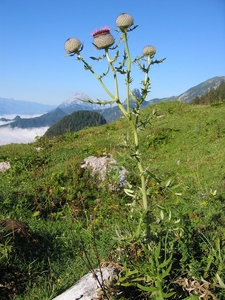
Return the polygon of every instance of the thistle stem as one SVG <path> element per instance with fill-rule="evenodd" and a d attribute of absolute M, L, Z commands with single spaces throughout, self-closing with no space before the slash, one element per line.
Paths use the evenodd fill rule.
<path fill-rule="evenodd" d="M 138 121 L 138 114 L 136 117 L 136 121 L 134 124 L 134 120 L 131 118 L 129 118 L 129 122 L 133 131 L 134 136 L 135 148 L 135 157 L 137 161 L 137 165 L 139 170 L 141 182 L 141 187 L 143 206 L 144 210 L 146 213 L 146 233 L 147 241 L 150 241 L 150 224 L 148 212 L 148 204 L 146 186 L 146 182 L 145 173 L 142 165 L 140 155 L 139 146 L 138 127 L 137 129 Z"/>
<path fill-rule="evenodd" d="M 127 101 L 127 111 L 129 118 L 129 122 L 132 128 L 134 136 L 135 148 L 135 156 L 137 161 L 137 165 L 140 173 L 141 185 L 142 199 L 143 203 L 143 207 L 146 213 L 146 233 L 147 239 L 149 242 L 150 238 L 150 231 L 148 213 L 148 204 L 146 186 L 146 180 L 143 167 L 141 162 L 139 146 L 138 127 L 137 129 L 138 123 L 139 114 L 135 114 L 135 121 L 132 117 L 130 110 L 130 93 L 131 95 L 130 89 L 131 77 L 130 79 L 131 67 L 131 63 L 132 63 L 129 49 L 127 35 L 127 31 L 125 30 L 122 34 L 122 40 L 124 41 L 125 47 L 125 51 L 127 55 L 128 64 L 127 65 L 126 91 Z M 144 84 L 145 88 L 147 84 L 148 74 L 148 73 L 146 73 Z M 141 104 L 141 103 L 137 104 L 137 105 L 138 110 Z M 143 102 L 145 100 L 143 99 L 139 99 Z M 150 63 L 149 66 L 150 68 Z"/>
<path fill-rule="evenodd" d="M 136 110 L 135 114 L 131 113 L 130 100 L 130 96 L 132 93 L 130 90 L 131 76 L 130 78 L 132 60 L 131 60 L 127 36 L 127 30 L 122 31 L 122 39 L 125 45 L 125 51 L 127 58 L 126 84 L 127 109 L 125 109 L 120 100 L 119 95 L 119 91 L 117 75 L 117 71 L 114 66 L 115 59 L 111 60 L 109 55 L 108 48 L 105 49 L 105 54 L 111 70 L 113 75 L 114 80 L 115 96 L 110 92 L 100 77 L 95 73 L 93 69 L 83 58 L 79 52 L 78 56 L 78 60 L 81 60 L 84 64 L 85 69 L 90 71 L 100 83 L 106 92 L 117 104 L 123 115 L 127 118 L 133 132 L 134 137 L 135 151 L 134 155 L 136 159 L 141 181 L 141 188 L 143 204 L 143 207 L 146 214 L 146 232 L 147 240 L 150 241 L 150 231 L 148 209 L 148 204 L 146 186 L 146 181 L 145 172 L 143 167 L 141 161 L 139 146 L 138 126 L 139 116 L 139 110 L 141 105 L 147 96 L 148 90 L 150 84 L 148 74 L 150 68 L 151 62 L 150 57 L 148 57 L 148 66 L 145 72 L 145 77 L 143 81 L 143 85 L 142 96 L 139 100 L 136 106 Z"/>
<path fill-rule="evenodd" d="M 124 41 L 125 47 L 125 51 L 127 55 L 128 64 L 127 66 L 127 70 L 126 87 L 127 104 L 127 111 L 129 115 L 130 113 L 130 98 L 129 100 L 130 94 L 130 84 L 131 80 L 130 76 L 131 70 L 131 60 L 129 48 L 128 43 L 127 35 L 127 31 L 125 29 L 122 34 L 122 40 Z"/>
<path fill-rule="evenodd" d="M 131 114 L 130 111 L 130 79 L 131 65 L 131 61 L 129 49 L 127 41 L 127 35 L 124 31 L 123 35 L 123 39 L 125 44 L 125 51 L 127 55 L 128 60 L 127 73 L 126 87 L 127 103 L 127 110 L 125 110 L 123 106 L 119 100 L 119 96 L 118 85 L 117 74 L 113 64 L 113 62 L 110 58 L 108 51 L 108 49 L 105 50 L 106 56 L 107 59 L 114 77 L 114 83 L 117 101 L 116 102 L 118 106 L 123 114 L 128 120 L 133 132 L 134 136 L 135 152 L 135 156 L 140 174 L 141 182 L 141 187 L 143 203 L 143 207 L 146 212 L 148 212 L 148 205 L 146 187 L 146 180 L 143 167 L 140 158 L 139 144 L 138 131 L 137 124 L 138 126 L 138 115 L 136 115 L 135 120 L 133 119 Z M 146 229 L 147 237 L 148 241 L 150 239 L 150 235 L 148 218 L 146 215 Z M 147 80 L 145 77 L 145 81 Z"/>
<path fill-rule="evenodd" d="M 142 164 L 141 165 L 139 146 L 139 141 L 137 129 L 138 121 L 138 115 L 136 115 L 135 123 L 130 112 L 130 86 L 131 80 L 130 76 L 131 70 L 131 63 L 132 63 L 130 55 L 127 36 L 127 32 L 125 29 L 122 34 L 122 38 L 124 42 L 125 46 L 125 51 L 127 55 L 128 64 L 127 65 L 127 73 L 126 86 L 127 106 L 127 111 L 129 118 L 129 122 L 132 128 L 134 136 L 135 148 L 135 155 L 140 173 L 141 181 L 141 188 L 143 200 L 143 204 L 144 210 L 148 211 L 147 196 L 146 189 L 146 185 L 144 171 Z M 145 80 L 146 82 L 146 77 Z"/>
<path fill-rule="evenodd" d="M 85 69 L 90 71 L 100 83 L 108 95 L 115 101 L 116 99 L 115 95 L 114 97 L 113 95 L 108 89 L 105 85 L 104 83 L 99 76 L 95 73 L 93 69 L 84 59 L 80 54 L 80 53 L 76 56 L 78 56 L 78 60 L 80 60 L 84 63 Z"/>
<path fill-rule="evenodd" d="M 127 112 L 123 106 L 119 98 L 119 90 L 118 85 L 117 74 L 115 69 L 113 65 L 113 61 L 111 60 L 108 52 L 108 48 L 106 48 L 105 51 L 106 57 L 110 66 L 112 73 L 113 73 L 114 81 L 115 92 L 116 94 L 114 98 L 114 99 L 116 102 L 121 111 L 126 118 L 127 116 Z"/>

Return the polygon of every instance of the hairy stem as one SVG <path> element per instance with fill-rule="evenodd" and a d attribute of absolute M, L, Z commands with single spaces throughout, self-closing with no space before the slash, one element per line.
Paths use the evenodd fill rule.
<path fill-rule="evenodd" d="M 126 91 L 127 101 L 127 111 L 129 118 L 129 122 L 132 128 L 134 136 L 135 148 L 135 157 L 137 161 L 137 165 L 140 173 L 141 185 L 142 199 L 143 203 L 143 207 L 146 213 L 146 232 L 147 240 L 151 239 L 150 238 L 150 229 L 149 225 L 148 208 L 148 204 L 146 186 L 146 180 L 144 170 L 141 161 L 140 154 L 139 145 L 138 126 L 139 114 L 138 112 L 141 104 L 137 102 L 136 108 L 138 108 L 138 110 L 135 115 L 135 121 L 132 117 L 132 115 L 130 109 L 130 94 L 131 94 L 130 90 L 131 76 L 130 78 L 131 68 L 131 63 L 132 63 L 129 49 L 127 35 L 127 31 L 122 32 L 122 40 L 124 41 L 125 47 L 125 51 L 127 55 L 128 64 L 127 65 Z M 148 73 L 146 73 L 145 80 L 144 79 L 145 86 L 146 88 L 147 83 Z M 142 98 L 139 100 L 143 102 Z"/>
<path fill-rule="evenodd" d="M 100 83 L 108 95 L 114 100 L 116 100 L 116 98 L 108 89 L 104 83 L 99 76 L 95 73 L 93 69 L 83 58 L 80 54 L 79 52 L 78 56 L 78 60 L 81 60 L 84 64 L 85 69 L 90 71 Z"/>
<path fill-rule="evenodd" d="M 127 112 L 123 106 L 119 98 L 119 89 L 118 85 L 117 74 L 113 64 L 113 62 L 110 58 L 108 51 L 108 49 L 105 49 L 106 57 L 110 66 L 111 70 L 113 74 L 114 79 L 114 83 L 115 91 L 116 95 L 115 95 L 114 99 L 116 102 L 121 111 L 126 118 L 127 116 Z"/>
<path fill-rule="evenodd" d="M 127 35 L 127 31 L 122 32 L 122 40 L 124 41 L 125 47 L 125 51 L 127 55 L 128 64 L 127 65 L 127 73 L 126 86 L 127 106 L 127 111 L 129 118 L 129 122 L 132 128 L 134 136 L 135 148 L 135 155 L 140 173 L 141 181 L 141 188 L 143 200 L 143 206 L 146 211 L 148 210 L 147 197 L 146 188 L 146 184 L 143 166 L 142 166 L 140 157 L 139 144 L 139 139 L 137 130 L 139 113 L 135 115 L 135 121 L 134 121 L 130 112 L 130 86 L 131 80 L 130 76 L 131 70 L 131 63 L 132 63 L 129 49 Z M 146 82 L 146 77 L 145 80 Z"/>
<path fill-rule="evenodd" d="M 137 127 L 134 123 L 132 119 L 129 120 L 131 126 L 133 130 L 135 145 L 135 157 L 137 161 L 137 165 L 140 173 L 141 183 L 141 189 L 142 195 L 143 207 L 146 213 L 146 235 L 148 242 L 150 239 L 150 224 L 148 210 L 148 202 L 147 198 L 146 181 L 145 174 L 141 161 L 139 147 L 139 140 L 138 136 Z"/>
<path fill-rule="evenodd" d="M 131 80 L 130 76 L 131 70 L 131 60 L 129 48 L 128 43 L 127 35 L 127 31 L 124 31 L 122 35 L 122 40 L 124 41 L 125 47 L 125 51 L 127 55 L 128 64 L 127 66 L 127 70 L 126 87 L 127 104 L 127 111 L 129 115 L 130 113 L 130 84 Z"/>

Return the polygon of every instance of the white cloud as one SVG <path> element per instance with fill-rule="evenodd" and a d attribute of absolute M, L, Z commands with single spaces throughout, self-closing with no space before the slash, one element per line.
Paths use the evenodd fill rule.
<path fill-rule="evenodd" d="M 39 136 L 39 137 L 43 136 L 49 127 L 44 127 L 27 129 L 15 128 L 9 128 L 3 127 L 5 128 L 0 128 L 0 146 L 3 145 L 14 143 L 29 143 L 34 142 L 36 137 Z M 12 120 L 18 115 L 14 114 L 9 114 L 11 115 L 6 115 L 0 116 L 0 119 L 3 118 L 7 119 Z M 32 118 L 37 117 L 42 115 L 40 114 L 38 115 L 20 115 L 21 118 Z M 0 125 L 4 125 L 9 123 L 11 122 L 8 122 L 0 121 Z"/>
<path fill-rule="evenodd" d="M 39 128 L 25 129 L 17 128 L 11 129 L 13 128 L 0 128 L 0 145 L 4 145 L 12 143 L 29 143 L 34 142 L 36 137 L 39 136 L 43 136 L 49 127 L 41 127 Z"/>

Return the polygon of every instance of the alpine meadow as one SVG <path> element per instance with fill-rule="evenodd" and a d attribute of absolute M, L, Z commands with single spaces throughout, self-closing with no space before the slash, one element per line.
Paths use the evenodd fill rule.
<path fill-rule="evenodd" d="M 157 102 L 146 107 L 142 107 L 150 90 L 151 84 L 149 72 L 154 72 L 154 65 L 163 64 L 165 58 L 156 59 L 157 52 L 154 46 L 144 45 L 139 57 L 131 58 L 128 37 L 136 28 L 131 15 L 124 13 L 117 16 L 115 39 L 107 26 L 93 33 L 93 44 L 100 53 L 100 57 L 91 57 L 90 60 L 104 61 L 108 67 L 100 76 L 82 55 L 84 45 L 76 38 L 66 39 L 65 49 L 73 64 L 83 64 L 86 71 L 91 72 L 99 84 L 109 96 L 109 101 L 98 101 L 93 104 L 116 105 L 123 116 L 108 124 L 103 117 L 79 128 L 70 118 L 62 120 L 61 125 L 54 124 L 57 135 L 53 132 L 38 138 L 31 144 L 12 144 L 0 146 L 0 162 L 5 166 L 0 175 L 0 300 L 51 300 L 73 286 L 81 277 L 91 271 L 96 279 L 95 269 L 101 270 L 107 266 L 115 268 L 119 272 L 100 285 L 97 299 L 149 299 L 162 300 L 225 299 L 225 160 L 225 98 L 224 81 L 215 89 L 211 89 L 203 96 L 194 98 L 192 102 L 186 103 L 178 100 Z M 113 157 L 117 162 L 107 167 L 104 179 L 90 168 L 83 169 L 84 159 L 89 158 Z M 133 65 L 143 74 L 140 97 L 135 96 L 131 87 Z M 126 92 L 126 103 L 120 102 L 118 78 L 123 78 Z M 115 89 L 113 93 L 105 84 L 103 79 L 111 74 Z M 124 167 L 126 171 L 125 187 L 120 185 L 119 171 Z M 76 126 L 76 130 L 66 131 L 63 124 Z M 86 112 L 85 116 L 90 121 L 94 115 Z M 74 295 L 74 299 L 82 299 L 83 295 Z M 85 112 L 76 112 L 74 117 Z M 90 98 L 87 102 L 94 103 Z"/>

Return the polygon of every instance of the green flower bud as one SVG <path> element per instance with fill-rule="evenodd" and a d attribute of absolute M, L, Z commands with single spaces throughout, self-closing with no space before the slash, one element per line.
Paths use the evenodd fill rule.
<path fill-rule="evenodd" d="M 153 46 L 147 45 L 149 46 L 145 46 L 142 51 L 142 52 L 144 56 L 148 56 L 152 57 L 156 52 L 156 48 Z"/>
<path fill-rule="evenodd" d="M 78 53 L 81 46 L 81 42 L 76 38 L 71 38 L 67 39 L 64 46 L 65 50 L 68 54 L 77 53 Z"/>
<path fill-rule="evenodd" d="M 105 28 L 98 30 L 94 31 L 92 34 L 92 35 L 94 39 L 93 43 L 97 49 L 105 49 L 113 45 L 115 41 L 115 40 L 111 34 L 110 32 L 110 28 L 109 27 L 105 27 Z"/>
<path fill-rule="evenodd" d="M 117 17 L 116 22 L 117 27 L 119 27 L 121 29 L 125 29 L 131 27 L 133 25 L 133 21 L 134 21 L 132 16 L 126 13 L 123 13 L 121 14 Z"/>

